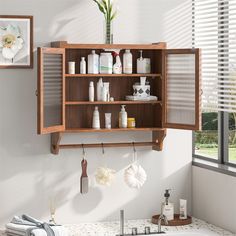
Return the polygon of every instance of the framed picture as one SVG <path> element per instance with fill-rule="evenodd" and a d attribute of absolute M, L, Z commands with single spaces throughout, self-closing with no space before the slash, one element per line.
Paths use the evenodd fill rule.
<path fill-rule="evenodd" d="M 33 16 L 18 16 L 4 15 L 0 15 L 0 68 L 33 68 Z"/>

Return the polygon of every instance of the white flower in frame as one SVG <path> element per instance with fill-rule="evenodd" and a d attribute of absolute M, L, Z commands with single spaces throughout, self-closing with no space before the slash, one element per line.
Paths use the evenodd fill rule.
<path fill-rule="evenodd" d="M 24 42 L 21 36 L 20 30 L 19 27 L 11 24 L 10 24 L 6 27 L 0 27 L 0 49 L 2 52 L 2 56 L 6 59 L 13 60 L 16 55 L 23 47 Z"/>

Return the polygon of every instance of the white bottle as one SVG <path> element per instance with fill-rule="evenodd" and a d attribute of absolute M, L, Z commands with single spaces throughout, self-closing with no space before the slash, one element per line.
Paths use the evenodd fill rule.
<path fill-rule="evenodd" d="M 141 49 L 140 52 L 140 58 L 137 59 L 137 73 L 142 74 L 140 73 L 145 73 L 145 68 L 146 64 L 144 59 L 142 55 L 143 51 Z"/>
<path fill-rule="evenodd" d="M 162 203 L 162 208 L 161 206 L 162 211 L 162 215 L 163 213 L 167 218 L 168 222 L 169 221 L 174 219 L 174 206 L 173 204 L 169 202 L 170 193 L 169 192 L 170 190 L 168 189 L 166 190 L 165 191 L 165 195 L 164 193 L 165 200 L 166 201 Z"/>
<path fill-rule="evenodd" d="M 97 83 L 97 101 L 102 101 L 102 96 L 103 82 L 101 77 Z"/>
<path fill-rule="evenodd" d="M 125 52 L 123 56 L 123 73 L 126 74 L 132 74 L 132 55 L 130 51 L 131 50 L 125 50 Z"/>
<path fill-rule="evenodd" d="M 180 200 L 180 212 L 179 219 L 187 219 L 187 200 L 181 199 Z"/>
<path fill-rule="evenodd" d="M 119 128 L 127 128 L 127 113 L 125 109 L 125 105 L 121 105 L 121 107 L 122 107 L 120 112 L 119 115 Z"/>
<path fill-rule="evenodd" d="M 80 74 L 86 74 L 86 64 L 85 57 L 82 57 L 80 63 Z"/>
<path fill-rule="evenodd" d="M 92 81 L 90 81 L 89 88 L 89 100 L 90 102 L 94 102 L 94 82 Z"/>
<path fill-rule="evenodd" d="M 92 49 L 92 53 L 88 55 L 88 73 L 91 74 L 98 74 L 99 62 L 99 55 L 96 54 L 94 49 L 93 51 Z"/>
<path fill-rule="evenodd" d="M 69 61 L 68 64 L 68 73 L 71 74 L 75 74 L 75 62 L 73 61 Z"/>
<path fill-rule="evenodd" d="M 92 128 L 95 129 L 100 129 L 100 120 L 98 108 L 96 105 L 94 112 L 93 113 L 93 117 Z"/>
<path fill-rule="evenodd" d="M 118 53 L 117 53 L 115 57 L 116 59 L 116 61 L 114 65 L 113 66 L 113 73 L 116 74 L 122 74 L 122 66 L 120 57 Z"/>

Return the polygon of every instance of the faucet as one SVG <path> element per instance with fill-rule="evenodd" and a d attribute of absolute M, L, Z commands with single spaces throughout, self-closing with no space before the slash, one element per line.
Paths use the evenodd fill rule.
<path fill-rule="evenodd" d="M 120 236 L 123 236 L 124 234 L 124 210 L 120 210 Z"/>
<path fill-rule="evenodd" d="M 161 223 L 163 219 L 166 225 L 167 223 L 168 225 L 168 221 L 166 216 L 162 213 L 159 217 L 158 222 L 158 233 L 165 233 L 161 231 Z"/>

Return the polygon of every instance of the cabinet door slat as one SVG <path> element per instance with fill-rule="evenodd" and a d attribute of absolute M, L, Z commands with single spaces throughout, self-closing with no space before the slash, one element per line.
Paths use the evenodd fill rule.
<path fill-rule="evenodd" d="M 65 54 L 64 49 L 52 48 L 38 48 L 38 93 L 38 104 L 38 133 L 43 134 L 64 131 L 65 129 Z"/>
<path fill-rule="evenodd" d="M 200 103 L 201 99 L 200 90 L 200 53 L 199 49 L 174 49 L 170 50 L 166 49 L 165 52 L 165 91 L 164 114 L 164 119 L 163 126 L 167 128 L 174 128 L 194 130 L 199 130 L 201 123 Z"/>

